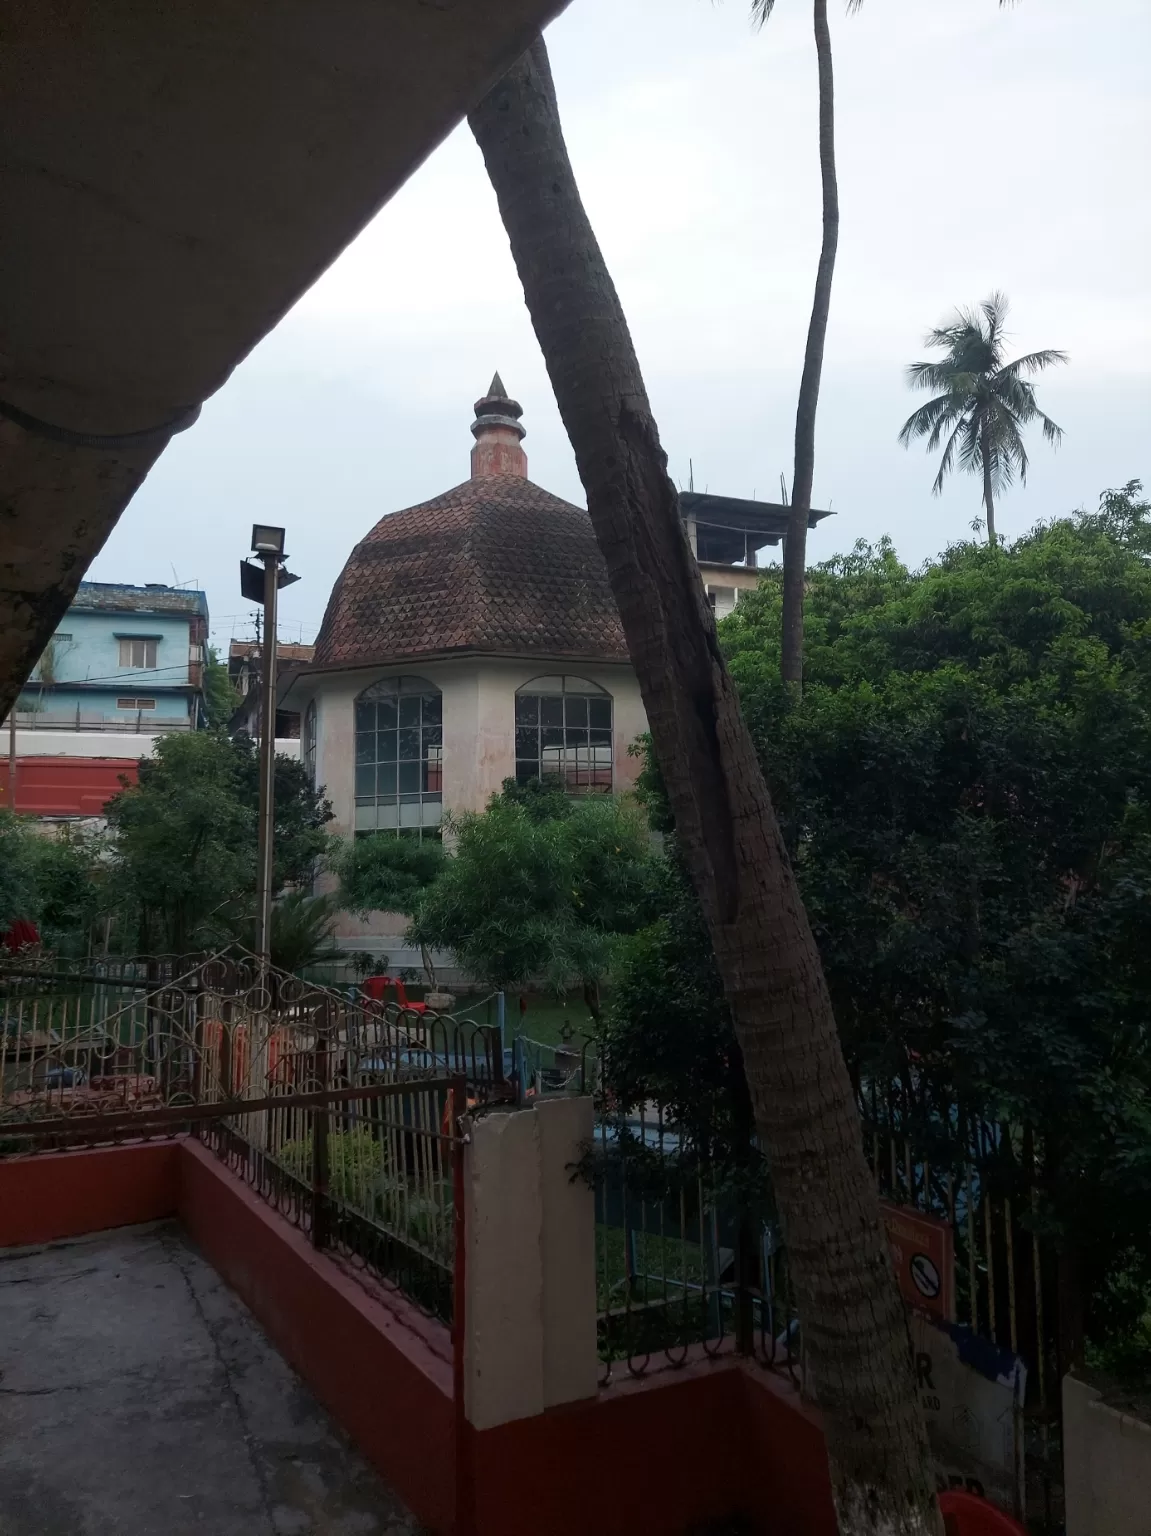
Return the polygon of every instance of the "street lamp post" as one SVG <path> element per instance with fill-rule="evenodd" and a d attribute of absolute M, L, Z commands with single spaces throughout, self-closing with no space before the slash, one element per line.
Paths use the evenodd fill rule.
<path fill-rule="evenodd" d="M 261 668 L 260 750 L 259 773 L 257 900 L 255 952 L 264 970 L 270 965 L 270 934 L 273 887 L 274 823 L 274 785 L 278 589 L 298 579 L 283 569 L 285 529 L 265 525 L 254 525 L 252 532 L 252 551 L 263 564 L 262 574 L 248 561 L 241 562 L 241 587 L 244 597 L 263 603 L 264 615 Z"/>

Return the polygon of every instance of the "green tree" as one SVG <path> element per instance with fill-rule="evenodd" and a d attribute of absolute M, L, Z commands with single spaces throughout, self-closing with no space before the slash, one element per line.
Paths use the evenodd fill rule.
<path fill-rule="evenodd" d="M 538 980 L 559 991 L 581 986 L 593 1014 L 598 1014 L 598 988 L 610 969 L 620 935 L 636 932 L 656 915 L 660 868 L 645 821 L 634 805 L 605 796 L 571 802 L 566 814 L 541 818 L 514 791 L 493 798 L 485 813 L 463 815 L 455 824 L 456 850 L 418 905 L 409 936 L 426 947 L 452 949 L 462 969 L 492 987 L 514 987 Z"/>
<path fill-rule="evenodd" d="M 853 1073 L 895 1105 L 921 1140 L 940 1135 L 957 1109 L 1014 1133 L 1001 1136 L 993 1176 L 1029 1211 L 1032 1158 L 1039 1173 L 1039 1206 L 1033 1218 L 1059 1248 L 1065 1359 L 1119 1325 L 1119 1276 L 1151 1275 L 1151 976 L 1144 943 L 1151 895 L 1151 509 L 1137 481 L 1101 496 L 1099 510 L 1057 520 L 1000 549 L 965 542 L 913 575 L 887 546 L 861 548 L 810 573 L 806 681 L 802 702 L 789 698 L 778 679 L 779 583 L 764 582 L 723 625 L 723 638 L 796 866 Z"/>
<path fill-rule="evenodd" d="M 248 738 L 230 739 L 214 732 L 170 734 L 158 739 L 155 756 L 140 762 L 139 779 L 108 804 L 108 821 L 115 840 L 112 876 L 121 927 L 121 941 L 144 952 L 178 952 L 222 942 L 244 929 L 253 909 L 256 883 L 257 752 Z M 309 880 L 326 846 L 325 823 L 332 818 L 329 805 L 311 786 L 301 763 L 279 756 L 275 766 L 274 882 L 276 890 Z"/>
<path fill-rule="evenodd" d="M 8 810 L 0 808 L 0 932 L 16 918 L 26 918 L 37 923 L 46 946 L 71 954 L 83 953 L 91 936 L 92 925 L 106 904 L 102 837 L 69 827 L 50 833 Z"/>
<path fill-rule="evenodd" d="M 447 856 L 441 840 L 376 833 L 369 836 L 355 838 L 336 856 L 335 865 L 339 880 L 338 900 L 340 905 L 364 916 L 373 911 L 395 912 L 413 919 L 427 890 L 443 871 Z M 429 947 L 421 945 L 422 960 L 428 981 L 433 990 L 438 985 Z"/>
<path fill-rule="evenodd" d="M 210 729 L 224 730 L 241 700 L 239 694 L 230 681 L 227 666 L 220 658 L 216 648 L 209 645 L 204 669 L 203 688 L 207 724 Z"/>
<path fill-rule="evenodd" d="M 918 438 L 927 437 L 927 450 L 933 453 L 948 434 L 932 493 L 940 494 L 944 480 L 955 467 L 982 475 L 988 543 L 995 545 L 995 496 L 1018 479 L 1024 484 L 1029 462 L 1023 440 L 1023 428 L 1038 420 L 1045 439 L 1053 445 L 1059 444 L 1063 431 L 1038 407 L 1033 386 L 1026 377 L 1068 360 L 1065 352 L 1049 349 L 1026 354 L 1008 363 L 1005 359 L 1007 299 L 995 291 L 975 309 L 958 309 L 948 323 L 927 333 L 925 346 L 944 350 L 943 361 L 919 361 L 908 366 L 907 379 L 910 388 L 940 391 L 905 421 L 898 438 L 907 447 Z"/>

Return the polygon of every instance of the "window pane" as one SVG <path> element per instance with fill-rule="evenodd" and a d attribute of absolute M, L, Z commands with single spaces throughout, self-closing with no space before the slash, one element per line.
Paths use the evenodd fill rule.
<path fill-rule="evenodd" d="M 374 796 L 376 787 L 376 773 L 373 765 L 358 765 L 355 772 L 355 793 L 357 797 L 369 797 Z"/>
<path fill-rule="evenodd" d="M 419 759 L 421 755 L 420 744 L 420 732 L 418 728 L 401 728 L 399 732 L 399 759 L 402 761 Z"/>
<path fill-rule="evenodd" d="M 419 726 L 420 718 L 420 696 L 406 696 L 399 699 L 399 723 L 401 727 Z"/>
<path fill-rule="evenodd" d="M 543 749 L 563 747 L 564 743 L 564 732 L 562 727 L 549 727 L 542 730 L 541 735 Z"/>
<path fill-rule="evenodd" d="M 423 739 L 425 755 L 428 753 L 429 749 L 441 746 L 442 742 L 442 727 L 438 725 L 429 726 L 425 723 L 423 730 Z"/>
<path fill-rule="evenodd" d="M 520 783 L 525 783 L 532 779 L 540 777 L 540 765 L 538 759 L 516 761 L 516 780 Z"/>
<path fill-rule="evenodd" d="M 433 695 L 424 695 L 423 700 L 423 721 L 425 725 L 439 725 L 442 720 L 442 697 L 438 694 Z"/>
<path fill-rule="evenodd" d="M 376 827 L 376 810 L 374 801 L 365 806 L 357 805 L 355 812 L 355 831 L 360 832 L 367 832 L 374 831 Z"/>
<path fill-rule="evenodd" d="M 439 794 L 442 790 L 442 765 L 438 750 L 436 748 L 422 767 L 422 789 L 426 792 Z"/>
<path fill-rule="evenodd" d="M 357 735 L 361 732 L 374 731 L 376 722 L 376 708 L 374 704 L 361 702 L 355 705 L 355 724 Z"/>
<path fill-rule="evenodd" d="M 394 697 L 379 700 L 378 707 L 378 729 L 383 730 L 394 730 L 397 724 L 397 707 Z"/>
<path fill-rule="evenodd" d="M 602 729 L 610 729 L 612 724 L 611 703 L 610 698 L 593 698 L 588 701 L 589 719 L 589 724 L 594 727 Z"/>
<path fill-rule="evenodd" d="M 538 723 L 539 713 L 539 699 L 534 696 L 517 696 L 515 706 L 515 717 L 517 726 L 533 726 Z"/>
<path fill-rule="evenodd" d="M 518 727 L 515 733 L 515 749 L 517 758 L 534 758 L 538 751 L 538 731 L 533 727 Z"/>
<path fill-rule="evenodd" d="M 540 713 L 541 723 L 545 726 L 563 726 L 563 697 L 542 697 L 540 701 Z"/>
<path fill-rule="evenodd" d="M 394 762 L 396 758 L 397 736 L 395 731 L 389 730 L 379 732 L 377 736 L 377 748 L 378 760 L 382 762 Z"/>
<path fill-rule="evenodd" d="M 376 733 L 372 731 L 357 731 L 356 738 L 356 763 L 361 764 L 374 762 L 376 758 Z"/>
<path fill-rule="evenodd" d="M 407 803 L 401 802 L 399 809 L 399 819 L 401 827 L 417 827 L 421 825 L 422 819 L 422 808 L 417 798 Z"/>
<path fill-rule="evenodd" d="M 565 742 L 568 748 L 586 747 L 588 739 L 588 734 L 587 730 L 579 727 L 573 728 L 569 726 L 565 731 Z"/>
<path fill-rule="evenodd" d="M 382 802 L 378 808 L 378 825 L 382 828 L 395 828 L 398 822 L 398 806 L 394 802 Z"/>
<path fill-rule="evenodd" d="M 396 767 L 394 763 L 380 764 L 377 770 L 377 794 L 382 800 L 395 797 L 397 780 Z"/>
<path fill-rule="evenodd" d="M 589 735 L 590 745 L 610 748 L 612 743 L 610 730 L 603 731 L 597 730 L 590 730 Z"/>
<path fill-rule="evenodd" d="M 575 726 L 586 725 L 588 721 L 588 701 L 586 697 L 580 696 L 568 696 L 565 700 L 565 723 L 569 726 Z"/>
<path fill-rule="evenodd" d="M 422 766 L 418 761 L 400 762 L 399 769 L 399 790 L 401 794 L 418 793 L 420 788 L 421 770 Z"/>

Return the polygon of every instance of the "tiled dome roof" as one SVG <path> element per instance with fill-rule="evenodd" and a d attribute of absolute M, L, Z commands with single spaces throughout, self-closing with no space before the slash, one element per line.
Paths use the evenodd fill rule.
<path fill-rule="evenodd" d="M 517 475 L 479 475 L 428 502 L 384 517 L 353 551 L 331 595 L 317 642 L 313 666 L 320 668 L 363 666 L 466 652 L 626 662 L 628 650 L 588 514 Z"/>

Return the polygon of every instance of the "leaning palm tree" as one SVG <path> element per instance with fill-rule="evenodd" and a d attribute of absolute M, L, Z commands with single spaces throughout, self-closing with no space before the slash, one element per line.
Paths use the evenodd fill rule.
<path fill-rule="evenodd" d="M 908 418 L 898 436 L 905 447 L 915 439 L 927 436 L 927 451 L 936 451 L 946 432 L 948 436 L 932 493 L 939 495 L 946 475 L 956 467 L 982 475 L 988 542 L 995 545 L 995 495 L 1012 484 L 1016 476 L 1025 484 L 1029 461 L 1023 441 L 1023 427 L 1035 421 L 1041 422 L 1044 439 L 1057 446 L 1063 432 L 1037 405 L 1033 385 L 1024 377 L 1068 360 L 1065 352 L 1050 349 L 1029 353 L 1009 363 L 1004 361 L 1005 321 L 1009 304 L 1003 294 L 996 291 L 975 310 L 959 309 L 945 326 L 928 332 L 924 345 L 945 350 L 941 362 L 923 361 L 909 365 L 906 378 L 911 388 L 941 391 Z"/>
<path fill-rule="evenodd" d="M 468 117 L 485 161 L 582 483 L 637 677 L 678 836 L 705 917 L 739 1040 L 761 1144 L 768 1156 L 797 1296 L 808 1369 L 807 1382 L 821 1409 L 840 1536 L 943 1536 L 932 1464 L 874 1180 L 865 1159 L 857 1108 L 820 960 L 753 743 L 720 647 L 620 301 L 579 194 L 565 145 L 546 47 L 540 38 Z"/>

